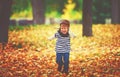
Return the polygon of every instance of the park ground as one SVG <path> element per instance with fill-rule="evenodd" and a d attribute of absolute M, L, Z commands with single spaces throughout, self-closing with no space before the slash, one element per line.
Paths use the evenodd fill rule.
<path fill-rule="evenodd" d="M 119 77 L 120 75 L 120 65 L 119 67 L 120 61 L 120 25 L 115 25 L 107 24 L 105 25 L 101 24 L 93 25 L 93 36 L 91 37 L 82 37 L 82 27 L 83 26 L 79 25 L 72 24 L 70 28 L 70 29 L 76 36 L 76 38 L 71 38 L 71 46 L 70 59 L 69 70 L 69 74 L 67 75 L 60 73 L 55 69 L 57 69 L 57 65 L 55 61 L 55 43 L 56 39 L 51 41 L 47 39 L 57 31 L 59 26 L 57 25 L 40 25 L 22 26 L 18 26 L 10 27 L 9 32 L 9 41 L 4 50 L 0 52 L 0 77 Z"/>

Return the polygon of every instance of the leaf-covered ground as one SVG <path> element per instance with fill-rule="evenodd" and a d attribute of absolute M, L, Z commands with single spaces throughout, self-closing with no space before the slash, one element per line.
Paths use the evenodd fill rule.
<path fill-rule="evenodd" d="M 6 46 L 4 51 L 0 51 L 0 77 L 120 77 L 120 25 L 104 25 L 98 24 L 100 25 L 93 25 L 93 35 L 95 36 L 91 37 L 87 38 L 88 37 L 82 37 L 82 26 L 80 25 L 72 25 L 70 29 L 77 37 L 71 39 L 71 50 L 70 57 L 69 74 L 67 75 L 60 73 L 55 69 L 57 69 L 57 65 L 55 61 L 55 49 L 54 51 L 55 46 L 55 42 L 56 40 L 49 41 L 47 38 L 52 35 L 57 31 L 58 26 L 56 25 L 50 26 L 46 25 L 42 26 L 29 26 L 22 28 L 24 27 L 14 27 L 16 28 L 11 27 L 9 31 L 9 42 Z"/>

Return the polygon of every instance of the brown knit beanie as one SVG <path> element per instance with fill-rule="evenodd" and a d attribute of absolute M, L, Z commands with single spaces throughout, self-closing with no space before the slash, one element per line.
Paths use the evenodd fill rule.
<path fill-rule="evenodd" d="M 67 20 L 65 19 L 60 22 L 60 27 L 61 25 L 62 24 L 68 25 L 69 28 L 70 26 L 70 22 Z"/>

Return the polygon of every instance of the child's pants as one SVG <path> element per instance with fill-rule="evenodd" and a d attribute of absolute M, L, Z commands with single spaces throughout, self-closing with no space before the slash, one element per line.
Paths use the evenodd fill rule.
<path fill-rule="evenodd" d="M 62 67 L 62 65 L 64 65 L 63 72 L 68 72 L 69 66 L 69 53 L 56 53 L 56 61 L 58 65 L 58 70 L 61 71 Z"/>

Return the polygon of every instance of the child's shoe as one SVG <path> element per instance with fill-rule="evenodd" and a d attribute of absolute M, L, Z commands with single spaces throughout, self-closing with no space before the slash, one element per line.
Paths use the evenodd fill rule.
<path fill-rule="evenodd" d="M 62 72 L 61 69 L 62 71 L 62 66 L 58 66 L 58 69 L 56 69 L 60 72 Z"/>
<path fill-rule="evenodd" d="M 69 74 L 68 71 L 64 71 L 63 69 L 62 73 L 65 73 L 67 76 Z"/>

